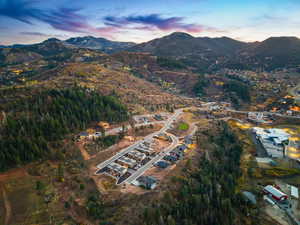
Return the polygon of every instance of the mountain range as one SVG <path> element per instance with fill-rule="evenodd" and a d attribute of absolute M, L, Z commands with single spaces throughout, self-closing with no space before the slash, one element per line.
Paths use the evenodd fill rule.
<path fill-rule="evenodd" d="M 14 63 L 60 55 L 66 56 L 76 49 L 87 49 L 99 51 L 110 54 L 124 51 L 142 53 L 149 53 L 155 56 L 170 58 L 189 67 L 193 70 L 198 71 L 210 72 L 222 68 L 247 69 L 260 69 L 271 70 L 280 68 L 300 65 L 300 39 L 293 37 L 273 37 L 261 42 L 253 42 L 249 43 L 243 42 L 226 37 L 215 38 L 203 37 L 194 37 L 186 33 L 176 32 L 169 35 L 140 44 L 136 44 L 132 42 L 121 42 L 111 41 L 104 38 L 97 38 L 89 36 L 73 38 L 63 41 L 53 38 L 37 44 L 26 45 L 0 46 L 0 63 Z"/>

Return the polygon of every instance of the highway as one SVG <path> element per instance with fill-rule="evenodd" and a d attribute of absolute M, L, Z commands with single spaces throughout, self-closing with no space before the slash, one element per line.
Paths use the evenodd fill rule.
<path fill-rule="evenodd" d="M 182 113 L 182 109 L 179 109 L 175 111 L 175 113 L 164 122 L 164 126 L 162 129 L 147 136 L 143 139 L 128 147 L 122 150 L 109 159 L 97 165 L 97 166 L 98 169 L 102 169 L 124 155 L 131 151 L 135 148 L 142 143 L 146 141 L 151 141 L 152 138 L 156 135 L 160 133 L 162 133 L 169 129 L 174 120 L 176 120 Z M 163 121 L 160 121 L 160 123 L 163 123 Z"/>

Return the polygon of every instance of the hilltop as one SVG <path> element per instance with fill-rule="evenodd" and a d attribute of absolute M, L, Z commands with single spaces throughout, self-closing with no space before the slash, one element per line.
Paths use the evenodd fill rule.
<path fill-rule="evenodd" d="M 96 38 L 91 36 L 87 36 L 85 37 L 81 37 L 71 38 L 64 41 L 65 43 L 75 47 L 93 49 L 102 51 L 106 53 L 112 53 L 120 51 L 125 50 L 135 45 L 135 43 L 131 42 L 123 42 L 111 41 L 104 38 Z"/>
<path fill-rule="evenodd" d="M 292 66 L 298 66 L 300 63 L 300 40 L 295 37 L 273 37 L 261 42 L 248 43 L 239 41 L 226 37 L 217 38 L 201 37 L 194 37 L 185 33 L 176 32 L 169 35 L 140 44 L 136 45 L 129 49 L 129 51 L 138 52 L 147 52 L 157 56 L 170 57 L 190 66 L 195 67 L 196 70 L 204 72 L 211 72 L 223 68 L 246 69 L 253 70 L 262 68 L 268 70 L 272 70 Z"/>

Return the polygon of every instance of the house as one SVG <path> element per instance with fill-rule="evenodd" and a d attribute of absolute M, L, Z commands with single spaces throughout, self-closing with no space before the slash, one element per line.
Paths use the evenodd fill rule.
<path fill-rule="evenodd" d="M 136 180 L 138 185 L 143 187 L 147 189 L 152 189 L 150 190 L 154 189 L 157 185 L 158 180 L 154 177 L 150 176 L 142 176 L 140 177 Z"/>
<path fill-rule="evenodd" d="M 177 148 L 173 149 L 170 153 L 170 155 L 176 157 L 177 160 L 183 157 L 184 156 L 184 152 Z"/>
<path fill-rule="evenodd" d="M 89 133 L 85 131 L 80 133 L 79 132 L 79 137 L 81 140 L 85 139 L 89 137 Z"/>
<path fill-rule="evenodd" d="M 110 173 L 112 175 L 116 177 L 118 177 L 122 176 L 127 172 L 127 168 L 124 167 L 116 163 L 112 163 L 107 166 L 108 170 Z"/>
<path fill-rule="evenodd" d="M 132 159 L 125 156 L 123 156 L 116 160 L 117 163 L 125 167 L 129 168 L 133 168 L 137 163 L 136 161 Z"/>
<path fill-rule="evenodd" d="M 154 114 L 154 119 L 160 121 L 164 120 L 163 119 L 163 118 L 160 114 L 156 114 L 155 116 Z"/>
<path fill-rule="evenodd" d="M 124 139 L 131 142 L 135 142 L 133 141 L 135 140 L 133 136 L 124 136 Z"/>
<path fill-rule="evenodd" d="M 163 157 L 164 160 L 172 162 L 175 162 L 179 159 L 176 157 L 171 155 L 167 155 Z"/>
<path fill-rule="evenodd" d="M 176 149 L 178 149 L 180 151 L 184 152 L 187 148 L 187 147 L 184 143 L 183 145 L 177 146 Z"/>
<path fill-rule="evenodd" d="M 129 152 L 127 155 L 128 157 L 133 159 L 137 161 L 141 161 L 145 159 L 146 158 L 146 154 L 142 153 L 143 152 L 135 151 L 136 150 Z"/>
<path fill-rule="evenodd" d="M 165 161 L 160 161 L 158 162 L 154 165 L 160 168 L 166 168 L 171 165 L 167 162 Z"/>
<path fill-rule="evenodd" d="M 135 148 L 135 150 L 136 150 L 147 155 L 151 155 L 152 154 L 152 150 L 139 147 Z"/>
<path fill-rule="evenodd" d="M 263 190 L 264 194 L 269 195 L 267 196 L 272 197 L 273 200 L 280 201 L 286 200 L 288 197 L 287 195 L 275 187 L 271 185 L 267 185 L 267 186 L 263 188 Z"/>
<path fill-rule="evenodd" d="M 98 126 L 103 128 L 104 129 L 109 129 L 110 127 L 109 123 L 102 121 L 101 120 L 98 124 Z"/>

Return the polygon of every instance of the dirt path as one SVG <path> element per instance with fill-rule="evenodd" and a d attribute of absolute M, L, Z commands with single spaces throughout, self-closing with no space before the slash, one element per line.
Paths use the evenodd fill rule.
<path fill-rule="evenodd" d="M 27 174 L 26 169 L 24 168 L 20 168 L 16 169 L 13 169 L 3 173 L 0 173 L 0 182 L 4 182 L 8 179 L 13 179 L 26 176 Z"/>
<path fill-rule="evenodd" d="M 6 212 L 4 225 L 8 225 L 11 217 L 11 206 L 9 201 L 7 195 L 4 185 L 1 185 L 2 189 L 3 199 L 4 200 L 5 212 Z"/>
<path fill-rule="evenodd" d="M 85 159 L 83 160 L 89 160 L 91 157 L 87 151 L 86 150 L 84 146 L 84 142 L 79 142 L 78 144 L 78 148 L 79 148 L 83 158 Z"/>

